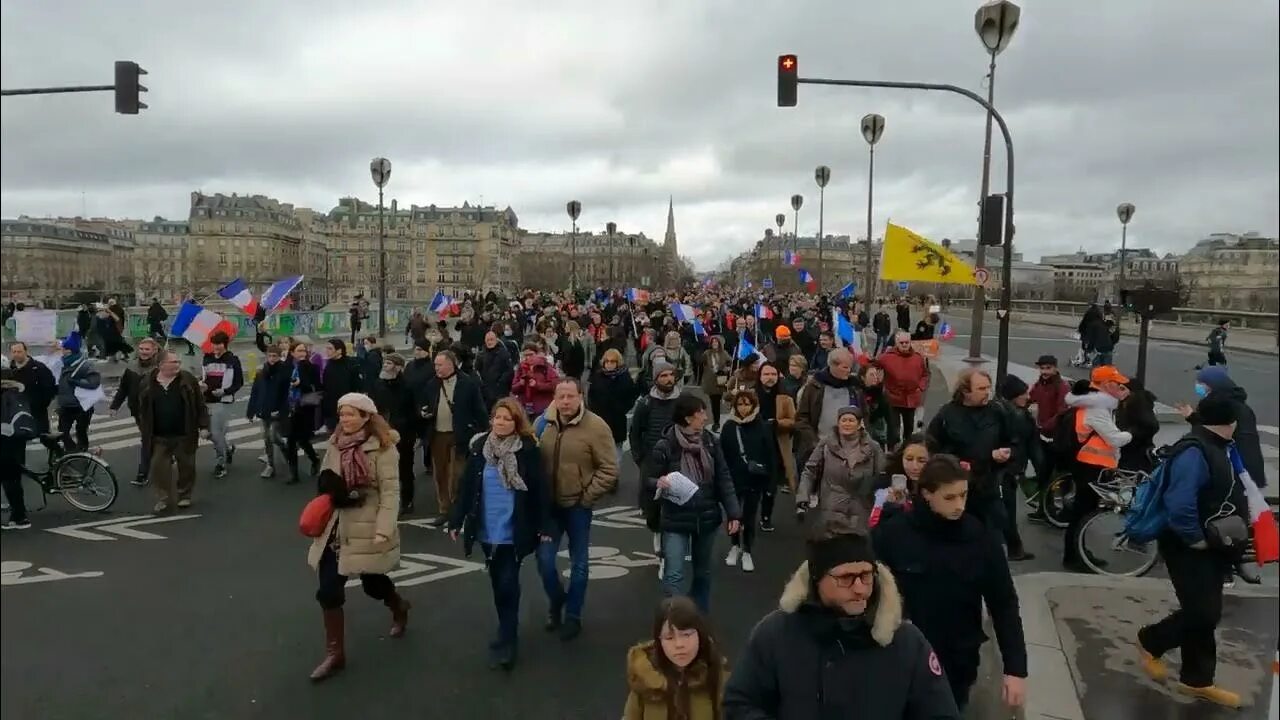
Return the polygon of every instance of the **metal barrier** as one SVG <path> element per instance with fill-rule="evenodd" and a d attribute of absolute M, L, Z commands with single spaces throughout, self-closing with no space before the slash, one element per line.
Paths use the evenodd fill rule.
<path fill-rule="evenodd" d="M 1175 308 L 1170 314 L 1158 317 L 1161 324 L 1208 326 L 1215 325 L 1219 319 L 1229 319 L 1236 328 L 1276 331 L 1280 326 L 1280 314 L 1272 313 L 1228 310 L 1210 310 L 1194 308 Z M 1047 314 L 1057 314 L 1079 317 L 1090 304 L 1086 302 L 1045 300 L 1012 300 L 1013 312 L 1035 312 Z M 970 307 L 970 299 L 957 299 L 950 302 L 951 307 Z M 990 306 L 993 310 L 997 305 L 996 301 L 991 301 Z"/>
<path fill-rule="evenodd" d="M 265 320 L 266 328 L 272 335 L 281 336 L 307 335 L 313 338 L 336 337 L 348 337 L 350 333 L 350 314 L 345 311 L 289 311 L 274 313 Z M 150 336 L 145 308 L 129 308 L 123 335 L 130 340 Z M 403 330 L 415 309 L 422 309 L 407 305 L 403 306 L 388 305 L 386 318 L 389 335 L 395 335 Z M 252 339 L 255 333 L 255 328 L 252 318 L 237 311 L 223 316 L 237 324 L 236 337 Z M 59 337 L 65 337 L 76 328 L 76 310 L 62 310 L 57 312 L 56 330 Z M 7 340 L 15 335 L 14 318 L 8 318 L 4 324 L 4 336 Z M 165 331 L 169 333 L 176 309 L 169 307 L 170 319 L 164 323 Z M 361 332 L 376 331 L 376 321 L 371 324 L 366 321 Z M 376 307 L 370 311 L 372 316 L 376 314 Z"/>

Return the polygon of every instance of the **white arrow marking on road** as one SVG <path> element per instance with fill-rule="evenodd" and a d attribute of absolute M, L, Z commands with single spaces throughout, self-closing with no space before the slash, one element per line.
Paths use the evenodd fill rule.
<path fill-rule="evenodd" d="M 642 512 L 639 508 L 623 506 L 615 506 L 599 510 L 593 515 L 592 524 L 604 527 L 630 529 L 647 528 L 646 520 L 642 517 Z"/>
<path fill-rule="evenodd" d="M 130 516 L 102 521 L 97 521 L 47 529 L 46 531 L 77 539 L 92 541 L 111 541 L 120 539 L 104 533 L 113 533 L 120 536 L 143 540 L 163 540 L 167 537 L 153 533 L 132 529 L 136 526 L 199 518 L 200 514 L 189 514 L 164 517 L 158 517 L 150 515 Z M 98 532 L 89 531 L 85 528 L 95 528 Z"/>
<path fill-rule="evenodd" d="M 484 569 L 484 564 L 426 553 L 403 553 L 399 567 L 387 575 L 395 580 L 398 587 L 406 587 L 433 582 Z M 346 587 L 355 587 L 360 585 L 360 580 L 356 578 L 347 582 Z"/>

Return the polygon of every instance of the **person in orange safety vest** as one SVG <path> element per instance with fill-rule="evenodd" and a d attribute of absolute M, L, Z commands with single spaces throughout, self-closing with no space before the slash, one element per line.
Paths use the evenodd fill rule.
<path fill-rule="evenodd" d="M 1077 552 L 1077 541 L 1082 521 L 1097 507 L 1098 497 L 1089 484 L 1096 481 L 1101 470 L 1117 467 L 1120 448 L 1132 441 L 1131 433 L 1119 430 L 1114 420 L 1114 413 L 1120 401 L 1128 395 L 1127 384 L 1129 380 L 1113 366 L 1105 365 L 1093 369 L 1086 388 L 1079 382 L 1066 399 L 1067 408 L 1075 408 L 1074 430 L 1081 445 L 1072 468 L 1075 496 L 1068 515 L 1069 522 L 1064 541 L 1063 566 L 1068 570 L 1085 572 Z"/>

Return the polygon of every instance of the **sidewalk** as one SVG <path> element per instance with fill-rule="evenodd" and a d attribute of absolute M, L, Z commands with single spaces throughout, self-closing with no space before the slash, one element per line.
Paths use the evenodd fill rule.
<path fill-rule="evenodd" d="M 1274 356 L 1280 355 L 1276 332 L 1231 328 L 1227 344 L 1227 353 L 1238 352 Z M 1149 339 L 1167 341 L 1199 346 L 1207 346 L 1206 338 L 1210 329 L 1203 326 L 1179 325 L 1157 319 L 1151 322 L 1149 328 Z M 1012 323 L 1067 327 L 1074 330 L 1079 326 L 1080 318 L 1076 316 L 1041 313 L 1027 313 L 1014 311 L 1011 318 Z M 1134 316 L 1128 315 L 1121 321 L 1124 335 L 1137 339 L 1139 320 Z M 987 321 L 994 323 L 998 322 L 995 311 L 987 313 Z"/>
<path fill-rule="evenodd" d="M 1270 664 L 1276 647 L 1278 598 L 1276 585 L 1246 586 L 1228 590 L 1219 631 L 1217 681 L 1241 694 L 1247 707 L 1237 712 L 1180 696 L 1173 688 L 1173 681 L 1154 683 L 1139 669 L 1134 642 L 1138 628 L 1167 614 L 1177 604 L 1168 580 L 1157 578 L 1121 578 L 1053 572 L 1022 575 L 1015 578 L 1029 657 L 1028 700 L 1024 716 L 1029 720 L 1130 720 L 1134 718 L 1178 717 L 1187 720 L 1216 720 L 1220 718 L 1266 718 L 1271 682 Z M 1167 659 L 1176 678 L 1177 652 Z"/>

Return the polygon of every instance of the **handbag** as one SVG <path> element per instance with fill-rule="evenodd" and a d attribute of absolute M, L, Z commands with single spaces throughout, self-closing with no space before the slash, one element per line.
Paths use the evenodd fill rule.
<path fill-rule="evenodd" d="M 313 392 L 303 393 L 299 398 L 298 405 L 301 407 L 317 407 L 321 404 L 323 397 L 323 391 L 311 391 Z"/>
<path fill-rule="evenodd" d="M 1223 517 L 1215 518 L 1206 522 L 1204 527 L 1206 543 L 1213 548 L 1228 550 L 1243 550 L 1248 542 L 1249 530 L 1244 520 L 1240 516 L 1234 514 Z"/>
<path fill-rule="evenodd" d="M 299 530 L 305 537 L 316 538 L 323 534 L 328 525 L 334 511 L 333 501 L 328 492 L 317 496 L 307 503 L 302 512 L 299 519 Z"/>
<path fill-rule="evenodd" d="M 735 431 L 739 446 L 740 455 L 748 474 L 754 476 L 767 477 L 768 473 L 766 466 L 762 463 L 750 460 L 746 457 L 744 444 L 741 433 L 741 426 L 735 423 Z"/>

